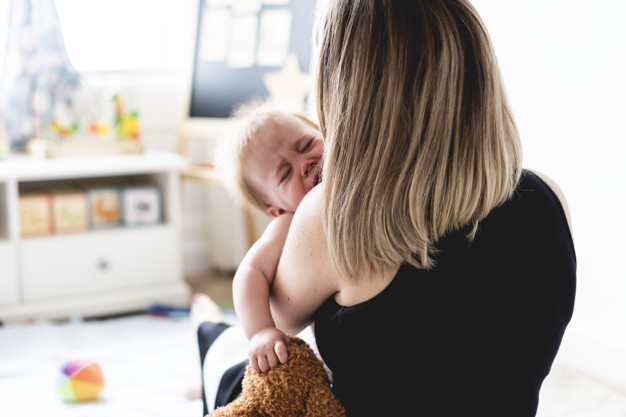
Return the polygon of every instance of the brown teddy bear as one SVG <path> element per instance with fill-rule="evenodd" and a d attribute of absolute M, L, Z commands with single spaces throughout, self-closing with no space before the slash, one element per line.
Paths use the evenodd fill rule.
<path fill-rule="evenodd" d="M 242 384 L 242 393 L 232 402 L 216 409 L 208 416 L 213 417 L 227 416 L 232 417 L 249 417 L 262 416 L 283 417 L 345 417 L 345 410 L 331 392 L 329 379 L 322 362 L 304 341 L 289 334 L 290 340 L 288 347 L 288 361 L 284 364 L 272 368 L 269 372 L 258 374 L 248 365 Z"/>

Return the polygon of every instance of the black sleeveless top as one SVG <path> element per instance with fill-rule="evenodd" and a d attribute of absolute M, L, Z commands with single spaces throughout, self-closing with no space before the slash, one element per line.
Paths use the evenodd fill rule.
<path fill-rule="evenodd" d="M 391 283 L 375 297 L 356 306 L 342 307 L 331 297 L 320 307 L 315 316 L 316 341 L 323 359 L 333 372 L 333 392 L 346 408 L 348 416 L 422 416 L 427 417 L 496 416 L 501 417 L 536 416 L 539 389 L 552 364 L 566 327 L 572 315 L 575 295 L 576 261 L 573 243 L 562 206 L 553 191 L 533 173 L 524 171 L 514 195 L 480 222 L 476 236 L 470 243 L 466 237 L 469 229 L 455 232 L 437 242 L 436 267 L 429 271 L 417 269 L 407 264 L 401 266 Z"/>

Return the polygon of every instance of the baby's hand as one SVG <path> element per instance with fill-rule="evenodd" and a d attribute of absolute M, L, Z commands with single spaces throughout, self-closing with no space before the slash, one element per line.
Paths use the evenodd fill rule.
<path fill-rule="evenodd" d="M 256 373 L 266 372 L 280 363 L 286 363 L 288 358 L 287 347 L 289 340 L 286 334 L 274 327 L 261 330 L 252 337 L 250 341 L 250 347 L 249 354 L 250 364 Z"/>

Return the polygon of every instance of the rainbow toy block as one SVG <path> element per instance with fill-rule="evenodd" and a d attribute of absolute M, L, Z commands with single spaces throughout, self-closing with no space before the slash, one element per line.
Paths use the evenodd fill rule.
<path fill-rule="evenodd" d="M 58 390 L 59 394 L 65 402 L 84 402 L 96 400 L 103 387 L 105 382 L 101 367 L 97 362 L 84 360 L 74 360 L 68 362 L 63 366 L 59 380 L 59 385 Z"/>

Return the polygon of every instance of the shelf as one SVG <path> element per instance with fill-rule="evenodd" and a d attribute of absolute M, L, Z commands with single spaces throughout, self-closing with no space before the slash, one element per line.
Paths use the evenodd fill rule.
<path fill-rule="evenodd" d="M 19 301 L 18 292 L 18 282 L 16 278 L 17 269 L 16 251 L 13 245 L 6 241 L 0 241 L 0 306 L 7 304 L 14 304 Z"/>
<path fill-rule="evenodd" d="M 0 322 L 45 318 L 66 318 L 72 315 L 87 316 L 122 313 L 144 308 L 155 302 L 174 303 L 188 302 L 189 290 L 183 279 L 180 239 L 180 172 L 189 165 L 185 159 L 176 154 L 148 151 L 142 154 L 78 156 L 61 157 L 54 159 L 38 159 L 27 156 L 14 155 L 0 162 Z M 56 233 L 35 237 L 22 237 L 20 230 L 19 197 L 32 191 L 47 193 L 74 187 L 85 189 L 113 186 L 159 186 L 161 202 L 161 222 L 142 225 L 91 229 L 68 233 Z"/>
<path fill-rule="evenodd" d="M 152 172 L 164 172 L 172 170 L 179 170 L 187 166 L 186 160 L 179 155 L 170 153 L 154 151 L 148 151 L 139 155 L 99 155 L 75 157 L 71 156 L 52 159 L 40 159 L 25 155 L 14 155 L 7 159 L 0 161 L 0 182 L 4 179 L 16 179 L 22 181 L 48 181 L 58 179 L 66 180 L 76 178 L 82 178 L 122 176 Z"/>
<path fill-rule="evenodd" d="M 22 179 L 18 183 L 18 190 L 19 196 L 29 195 L 39 195 L 52 196 L 69 192 L 86 193 L 87 198 L 90 198 L 90 190 L 113 188 L 118 190 L 118 196 L 121 205 L 120 209 L 122 213 L 126 213 L 125 204 L 123 198 L 126 189 L 157 186 L 159 205 L 159 222 L 157 218 L 149 220 L 151 225 L 170 224 L 171 207 L 167 205 L 172 188 L 177 188 L 177 181 L 172 178 L 171 171 L 141 172 L 125 175 L 111 174 L 104 176 L 92 177 L 78 176 L 75 172 L 71 178 L 67 177 L 41 180 L 32 179 L 30 175 L 22 175 Z M 96 232 L 103 229 L 89 226 L 86 230 L 79 230 L 70 233 L 87 233 Z M 87 208 L 89 212 L 87 216 L 88 220 L 95 214 L 90 211 L 88 203 Z M 48 234 L 44 232 L 44 236 L 56 236 L 63 233 L 54 233 Z M 34 236 L 22 235 L 23 239 L 30 239 Z M 118 229 L 124 227 L 120 225 L 111 228 Z M 149 201 L 156 201 L 151 196 Z"/>
<path fill-rule="evenodd" d="M 184 179 L 191 179 L 211 182 L 218 184 L 222 182 L 218 175 L 215 166 L 207 164 L 207 165 L 194 164 L 187 167 L 181 171 L 181 177 Z"/>

